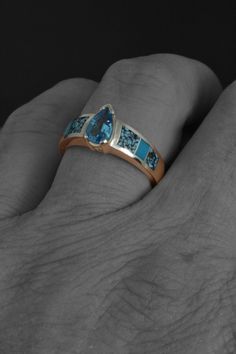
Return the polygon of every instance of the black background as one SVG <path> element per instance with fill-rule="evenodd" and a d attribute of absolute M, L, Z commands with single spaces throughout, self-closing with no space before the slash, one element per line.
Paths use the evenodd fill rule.
<path fill-rule="evenodd" d="M 0 15 L 1 37 L 1 90 L 0 94 L 1 102 L 0 123 L 3 123 L 10 112 L 50 86 L 63 79 L 73 77 L 86 77 L 99 80 L 108 66 L 118 59 L 160 52 L 167 52 L 180 54 L 198 59 L 209 65 L 217 74 L 225 86 L 236 78 L 236 24 L 235 1 L 210 2 L 188 1 L 184 2 L 174 1 L 111 1 L 107 2 L 89 1 L 38 2 L 33 0 L 29 2 L 16 1 L 2 1 Z"/>

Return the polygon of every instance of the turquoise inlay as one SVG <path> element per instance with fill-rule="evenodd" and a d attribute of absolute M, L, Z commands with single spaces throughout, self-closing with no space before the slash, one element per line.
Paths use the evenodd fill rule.
<path fill-rule="evenodd" d="M 122 126 L 121 132 L 118 143 L 116 144 L 121 147 L 126 148 L 129 150 L 133 153 L 134 153 L 136 149 L 140 139 L 138 135 L 136 134 L 131 130 L 124 126 Z"/>
<path fill-rule="evenodd" d="M 84 124 L 87 119 L 87 116 L 77 118 L 70 122 L 66 128 L 64 132 L 64 137 L 65 139 L 68 135 L 76 133 L 80 133 L 82 128 Z"/>
<path fill-rule="evenodd" d="M 139 157 L 140 159 L 145 160 L 145 159 L 150 148 L 150 145 L 142 139 L 141 139 L 137 149 L 135 153 L 135 155 Z"/>
<path fill-rule="evenodd" d="M 89 141 L 96 144 L 99 144 L 105 141 L 106 139 L 108 142 L 111 137 L 113 129 L 113 115 L 109 108 L 110 107 L 106 107 L 102 109 L 96 114 L 93 117 L 90 121 L 88 126 L 86 130 L 86 133 Z"/>
<path fill-rule="evenodd" d="M 159 156 L 154 152 L 152 148 L 150 148 L 150 152 L 149 150 L 147 157 L 146 158 L 146 162 L 149 167 L 153 170 L 155 169 L 159 160 Z"/>

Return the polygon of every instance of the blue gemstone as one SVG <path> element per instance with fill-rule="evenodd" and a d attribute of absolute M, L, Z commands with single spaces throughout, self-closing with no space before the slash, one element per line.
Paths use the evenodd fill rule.
<path fill-rule="evenodd" d="M 151 148 L 146 158 L 146 162 L 149 167 L 153 170 L 155 169 L 159 160 L 159 156 L 154 152 L 152 148 Z"/>
<path fill-rule="evenodd" d="M 145 159 L 150 148 L 150 145 L 147 143 L 142 139 L 141 139 L 137 149 L 136 153 L 135 153 L 140 159 L 145 160 Z"/>
<path fill-rule="evenodd" d="M 87 138 L 90 142 L 97 144 L 99 144 L 105 141 L 106 140 L 108 141 L 111 137 L 113 129 L 113 115 L 109 107 L 106 107 L 102 109 L 96 114 L 93 117 L 90 121 L 88 126 L 86 130 Z"/>

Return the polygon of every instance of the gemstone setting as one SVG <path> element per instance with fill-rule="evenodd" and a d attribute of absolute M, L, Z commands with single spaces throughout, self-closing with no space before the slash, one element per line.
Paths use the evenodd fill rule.
<path fill-rule="evenodd" d="M 64 138 L 76 136 L 85 138 L 95 150 L 108 152 L 109 149 L 105 150 L 99 145 L 109 143 L 117 149 L 122 148 L 127 150 L 123 152 L 130 156 L 130 151 L 133 158 L 147 168 L 155 170 L 160 159 L 159 155 L 152 145 L 149 144 L 144 137 L 135 130 L 121 122 L 117 123 L 115 119 L 115 115 L 111 105 L 107 104 L 100 109 L 97 114 L 85 114 L 71 121 L 67 126 L 63 134 Z M 83 141 L 78 139 L 78 142 Z"/>
<path fill-rule="evenodd" d="M 159 156 L 156 154 L 152 148 L 151 147 L 146 157 L 146 162 L 150 169 L 151 168 L 152 170 L 156 170 L 155 169 L 159 160 Z"/>
<path fill-rule="evenodd" d="M 90 120 L 86 129 L 86 137 L 88 141 L 96 145 L 107 142 L 109 141 L 112 135 L 113 129 L 113 112 L 110 106 L 105 106 L 97 113 Z"/>

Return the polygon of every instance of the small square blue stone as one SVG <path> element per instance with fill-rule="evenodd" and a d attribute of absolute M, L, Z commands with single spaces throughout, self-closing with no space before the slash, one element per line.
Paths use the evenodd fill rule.
<path fill-rule="evenodd" d="M 150 145 L 147 143 L 142 139 L 140 139 L 140 141 L 136 151 L 135 155 L 139 157 L 140 159 L 145 160 L 147 154 L 150 148 Z"/>

